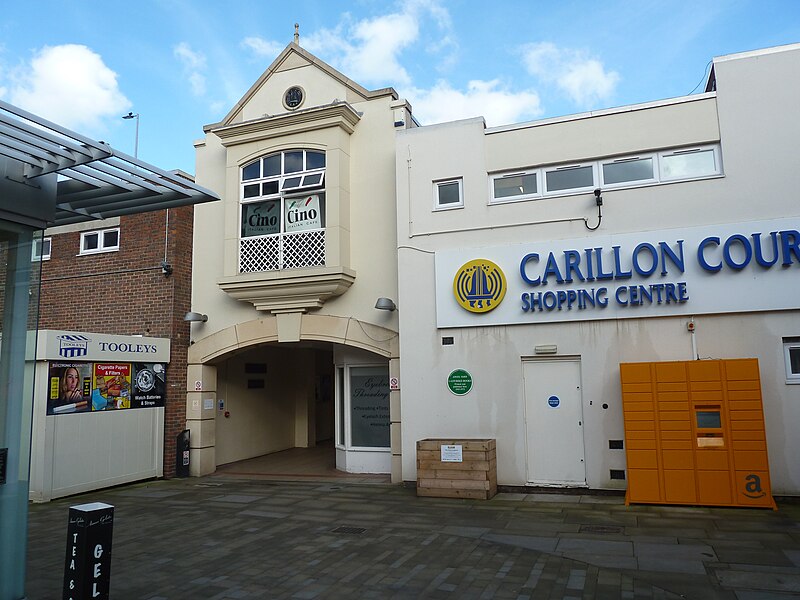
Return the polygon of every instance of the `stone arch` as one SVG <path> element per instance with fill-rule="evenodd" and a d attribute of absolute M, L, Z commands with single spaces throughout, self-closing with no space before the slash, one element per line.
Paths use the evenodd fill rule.
<path fill-rule="evenodd" d="M 216 469 L 215 430 L 217 406 L 217 383 L 216 362 L 245 349 L 268 343 L 311 341 L 325 341 L 369 351 L 388 360 L 390 377 L 399 376 L 399 340 L 397 332 L 388 328 L 359 320 L 355 318 L 294 312 L 265 316 L 245 322 L 232 325 L 199 340 L 190 346 L 188 353 L 186 418 L 190 436 L 190 474 L 196 476 L 213 473 Z M 402 482 L 402 459 L 400 439 L 400 390 L 391 390 L 390 395 L 390 411 L 392 447 L 392 482 Z"/>

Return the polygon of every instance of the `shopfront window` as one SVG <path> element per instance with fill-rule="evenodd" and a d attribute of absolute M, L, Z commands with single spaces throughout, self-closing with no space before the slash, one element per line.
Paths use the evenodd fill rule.
<path fill-rule="evenodd" d="M 325 266 L 325 156 L 323 152 L 307 150 L 292 150 L 263 157 L 244 166 L 241 171 L 241 212 L 239 272 L 244 273 L 321 266 Z"/>
<path fill-rule="evenodd" d="M 390 445 L 390 422 L 388 366 L 354 366 L 337 369 L 337 446 L 349 449 L 388 449 Z"/>

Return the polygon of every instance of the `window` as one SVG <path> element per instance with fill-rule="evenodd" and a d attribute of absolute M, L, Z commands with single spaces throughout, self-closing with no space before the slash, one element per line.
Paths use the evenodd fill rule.
<path fill-rule="evenodd" d="M 581 193 L 598 188 L 619 188 L 661 184 L 670 182 L 718 176 L 722 175 L 719 145 L 710 145 L 690 148 L 666 150 L 656 153 L 618 157 L 577 164 L 548 166 L 517 172 L 490 174 L 490 203 L 501 203 Z"/>
<path fill-rule="evenodd" d="M 442 210 L 447 209 L 460 208 L 464 206 L 462 184 L 462 179 L 457 179 L 443 181 L 434 182 L 434 206 L 435 210 Z"/>
<path fill-rule="evenodd" d="M 497 202 L 505 201 L 526 199 L 539 195 L 538 190 L 538 175 L 536 171 L 506 174 L 491 177 L 492 192 L 492 196 Z"/>
<path fill-rule="evenodd" d="M 88 254 L 115 251 L 119 250 L 119 228 L 111 229 L 97 231 L 90 231 L 81 233 L 80 248 L 79 254 Z"/>
<path fill-rule="evenodd" d="M 786 374 L 786 383 L 800 384 L 800 337 L 791 337 L 789 338 L 783 338 L 783 342 Z"/>
<path fill-rule="evenodd" d="M 51 237 L 45 237 L 47 238 L 33 240 L 32 255 L 32 261 L 49 260 L 51 252 Z"/>
<path fill-rule="evenodd" d="M 309 267 L 325 265 L 325 152 L 306 150 L 291 150 L 262 157 L 242 167 L 241 176 L 240 273 Z"/>
<path fill-rule="evenodd" d="M 344 448 L 387 449 L 391 446 L 390 437 L 389 377 L 387 364 L 379 366 L 355 366 L 337 367 L 336 376 L 337 380 L 336 415 L 337 445 Z"/>
<path fill-rule="evenodd" d="M 715 147 L 701 147 L 660 153 L 661 180 L 669 180 L 695 178 L 713 175 L 720 173 Z"/>
<path fill-rule="evenodd" d="M 621 158 L 606 162 L 601 163 L 602 183 L 605 186 L 630 183 L 641 183 L 651 181 L 655 181 L 654 156 L 642 157 L 636 156 L 632 157 Z"/>
<path fill-rule="evenodd" d="M 591 164 L 586 165 L 580 164 L 574 165 L 557 167 L 549 170 L 545 170 L 545 184 L 547 192 L 562 191 L 576 191 L 584 189 L 595 189 L 594 166 Z"/>

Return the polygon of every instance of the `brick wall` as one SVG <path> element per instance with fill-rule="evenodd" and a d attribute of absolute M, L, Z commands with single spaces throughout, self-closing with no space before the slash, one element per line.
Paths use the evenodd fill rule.
<path fill-rule="evenodd" d="M 39 328 L 171 338 L 170 362 L 167 368 L 167 394 L 165 402 L 164 476 L 171 477 L 175 471 L 175 438 L 185 427 L 186 373 L 189 326 L 182 318 L 190 309 L 191 293 L 193 206 L 172 209 L 120 218 L 120 249 L 115 252 L 79 256 L 80 232 L 66 233 L 52 236 L 51 259 L 42 263 Z M 166 250 L 166 261 L 174 268 L 170 276 L 161 272 Z"/>

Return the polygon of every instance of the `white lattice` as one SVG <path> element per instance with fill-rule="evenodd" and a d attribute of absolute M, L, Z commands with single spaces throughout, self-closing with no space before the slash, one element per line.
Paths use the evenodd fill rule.
<path fill-rule="evenodd" d="M 313 230 L 287 234 L 283 234 L 282 245 L 282 269 L 290 269 L 325 265 L 325 230 Z"/>
<path fill-rule="evenodd" d="M 275 270 L 279 269 L 280 239 L 280 235 L 272 235 L 268 236 L 250 237 L 240 239 L 240 259 L 239 272 L 244 273 Z"/>
<path fill-rule="evenodd" d="M 285 234 L 240 238 L 240 249 L 239 272 L 244 273 L 285 269 L 292 269 L 325 265 L 325 230 L 316 230 Z"/>

